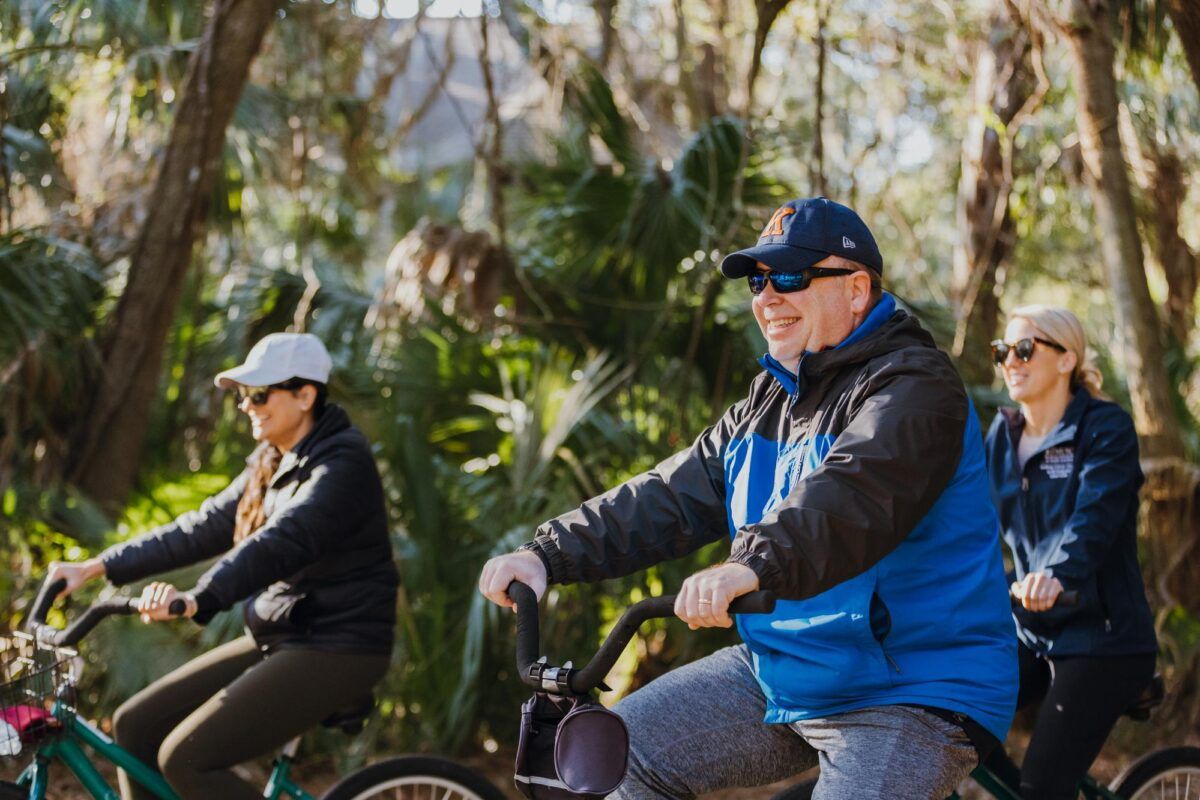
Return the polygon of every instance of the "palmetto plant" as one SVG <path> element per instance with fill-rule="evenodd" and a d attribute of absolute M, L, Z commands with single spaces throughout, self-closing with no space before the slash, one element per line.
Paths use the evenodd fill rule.
<path fill-rule="evenodd" d="M 67 444 L 63 435 L 73 414 L 78 413 L 81 395 L 96 367 L 95 355 L 83 338 L 92 327 L 103 292 L 96 263 L 88 250 L 65 240 L 34 231 L 18 231 L 0 235 L 0 495 L 6 495 L 5 517 L 22 516 L 27 493 L 51 485 Z M 13 485 L 20 476 L 22 486 Z"/>

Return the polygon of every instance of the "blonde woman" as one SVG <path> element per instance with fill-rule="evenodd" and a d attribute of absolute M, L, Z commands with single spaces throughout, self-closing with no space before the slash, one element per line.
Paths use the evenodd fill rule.
<path fill-rule="evenodd" d="M 1015 309 L 1010 316 L 1003 339 L 992 342 L 992 353 L 1016 408 L 1002 409 L 989 430 L 986 447 L 991 487 L 1003 534 L 1015 564 L 1015 619 L 1020 643 L 1020 707 L 1042 701 L 1019 777 L 1020 794 L 1026 800 L 1074 800 L 1077 785 L 1099 752 L 1114 723 L 1153 678 L 1157 645 L 1137 557 L 1136 520 L 1141 475 L 1136 434 L 1130 416 L 1101 393 L 1102 376 L 1090 357 L 1081 322 L 1066 309 L 1037 305 Z M 1079 605 L 1062 609 L 1054 604 L 1064 590 L 1078 591 Z M 1017 777 L 1011 763 L 994 765 L 1014 786 Z"/>

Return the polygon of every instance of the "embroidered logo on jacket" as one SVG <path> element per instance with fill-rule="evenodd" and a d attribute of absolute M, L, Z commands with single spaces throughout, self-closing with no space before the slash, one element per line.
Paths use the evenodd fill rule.
<path fill-rule="evenodd" d="M 1069 477 L 1073 468 L 1074 454 L 1073 446 L 1052 447 L 1044 452 L 1041 468 L 1051 479 L 1061 479 Z"/>

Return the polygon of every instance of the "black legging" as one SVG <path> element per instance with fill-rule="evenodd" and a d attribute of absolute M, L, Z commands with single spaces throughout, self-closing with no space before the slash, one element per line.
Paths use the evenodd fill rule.
<path fill-rule="evenodd" d="M 182 800 L 261 800 L 262 792 L 238 778 L 231 767 L 268 754 L 327 717 L 357 701 L 385 675 L 390 661 L 388 656 L 287 649 L 265 656 L 248 636 L 205 653 L 151 685 L 123 704 L 114 715 L 114 737 L 118 744 L 149 765 L 157 765 Z M 135 786 L 122 771 L 119 777 L 124 800 L 152 798 L 151 794 Z"/>
<path fill-rule="evenodd" d="M 1009 786 L 1019 786 L 1022 800 L 1074 800 L 1077 796 L 1077 785 L 1087 772 L 1117 720 L 1137 699 L 1153 677 L 1156 657 L 1152 654 L 1124 656 L 1040 658 L 1022 644 L 1019 652 L 1020 674 L 1018 709 L 1042 701 L 1020 771 L 999 747 L 988 759 L 987 766 Z"/>

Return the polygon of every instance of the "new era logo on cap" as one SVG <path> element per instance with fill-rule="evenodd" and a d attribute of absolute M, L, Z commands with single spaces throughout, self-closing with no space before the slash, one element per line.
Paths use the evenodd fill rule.
<path fill-rule="evenodd" d="M 847 237 L 843 236 L 842 239 L 842 244 L 844 248 L 852 249 L 856 248 L 855 243 Z"/>

